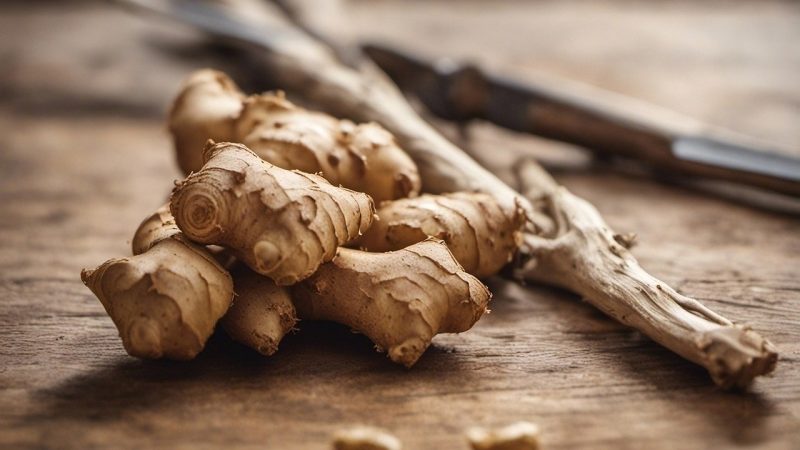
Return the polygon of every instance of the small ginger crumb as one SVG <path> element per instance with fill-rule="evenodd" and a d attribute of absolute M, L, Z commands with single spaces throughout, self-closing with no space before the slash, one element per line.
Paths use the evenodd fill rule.
<path fill-rule="evenodd" d="M 402 450 L 401 442 L 394 436 L 388 432 L 379 428 L 364 426 L 357 426 L 336 432 L 333 439 L 333 446 L 334 450 Z"/>
<path fill-rule="evenodd" d="M 484 428 L 476 427 L 467 431 L 467 438 L 473 450 L 535 450 L 539 449 L 539 429 L 537 425 L 529 422 L 518 422 L 496 430 L 488 430 Z"/>

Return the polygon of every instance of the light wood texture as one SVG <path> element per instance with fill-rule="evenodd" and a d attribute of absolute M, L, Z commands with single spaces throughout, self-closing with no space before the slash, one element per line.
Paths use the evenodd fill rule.
<path fill-rule="evenodd" d="M 200 53 L 194 34 L 165 24 L 143 21 L 97 3 L 49 4 L 48 11 L 9 3 L 0 7 L 0 51 L 6 68 L 0 78 L 0 405 L 0 448 L 327 448 L 330 435 L 340 427 L 361 423 L 386 428 L 401 438 L 409 449 L 468 448 L 462 431 L 473 425 L 498 426 L 524 419 L 539 424 L 544 448 L 705 448 L 747 446 L 795 449 L 800 443 L 800 271 L 797 259 L 800 246 L 797 217 L 598 167 L 581 169 L 585 157 L 575 151 L 479 125 L 471 133 L 476 154 L 502 147 L 534 153 L 556 168 L 558 180 L 595 204 L 614 229 L 639 233 L 634 253 L 648 270 L 724 315 L 747 322 L 778 345 L 782 357 L 774 376 L 758 380 L 750 393 L 725 393 L 714 387 L 704 370 L 674 355 L 563 292 L 493 280 L 492 313 L 466 334 L 440 337 L 412 370 L 404 370 L 374 352 L 368 340 L 337 326 L 303 323 L 272 358 L 264 358 L 218 333 L 198 360 L 190 363 L 142 362 L 127 356 L 103 307 L 79 281 L 79 270 L 130 252 L 129 241 L 140 220 L 161 204 L 178 175 L 162 120 L 167 103 L 190 68 L 209 64 L 235 73 L 228 59 Z M 429 53 L 489 55 L 491 65 L 534 77 L 539 72 L 564 75 L 650 100 L 725 126 L 799 147 L 800 89 L 788 75 L 800 71 L 796 42 L 800 39 L 800 12 L 794 3 L 704 4 L 665 2 L 650 7 L 611 3 L 510 2 L 491 9 L 476 1 L 459 7 L 460 16 L 448 17 L 453 7 L 434 2 L 358 4 L 354 18 L 371 33 L 408 42 Z"/>

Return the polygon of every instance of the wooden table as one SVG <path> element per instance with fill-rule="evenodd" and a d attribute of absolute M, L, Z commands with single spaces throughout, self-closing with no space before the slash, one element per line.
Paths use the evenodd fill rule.
<path fill-rule="evenodd" d="M 100 304 L 79 280 L 80 269 L 129 252 L 129 239 L 141 219 L 164 200 L 178 174 L 163 123 L 164 112 L 181 79 L 194 67 L 210 65 L 232 71 L 232 59 L 205 51 L 195 33 L 151 20 L 145 21 L 94 2 L 35 4 L 4 2 L 0 9 L 0 269 L 0 448 L 327 448 L 330 433 L 343 426 L 360 423 L 385 427 L 398 435 L 409 449 L 466 449 L 462 431 L 472 425 L 497 426 L 524 419 L 540 424 L 544 448 L 714 448 L 727 447 L 800 448 L 800 236 L 796 209 L 755 198 L 745 203 L 679 186 L 663 184 L 602 165 L 589 165 L 579 151 L 477 125 L 471 135 L 475 151 L 503 148 L 537 152 L 567 187 L 594 202 L 617 231 L 637 231 L 640 244 L 633 251 L 654 274 L 727 316 L 749 324 L 780 347 L 781 360 L 773 377 L 760 379 L 748 393 L 724 393 L 713 386 L 704 371 L 607 318 L 571 294 L 542 287 L 522 287 L 499 279 L 488 282 L 495 293 L 491 313 L 468 333 L 440 337 L 411 371 L 396 366 L 374 351 L 368 340 L 336 325 L 304 323 L 268 360 L 216 334 L 201 357 L 190 363 L 146 362 L 128 357 Z M 473 56 L 485 64 L 524 77 L 561 75 L 649 100 L 708 121 L 800 148 L 800 5 L 788 2 L 535 2 L 464 2 L 358 2 L 353 17 L 365 34 L 404 43 L 431 55 Z"/>

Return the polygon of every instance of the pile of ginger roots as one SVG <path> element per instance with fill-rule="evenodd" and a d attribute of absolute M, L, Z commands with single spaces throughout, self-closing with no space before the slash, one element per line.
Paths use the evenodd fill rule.
<path fill-rule="evenodd" d="M 521 208 L 509 210 L 484 193 L 458 192 L 441 195 L 421 194 L 419 170 L 390 133 L 375 123 L 358 124 L 295 106 L 279 92 L 247 96 L 224 73 L 201 69 L 186 80 L 169 113 L 169 124 L 180 168 L 188 176 L 176 184 L 168 203 L 142 222 L 132 239 L 132 257 L 111 259 L 95 269 L 82 271 L 82 280 L 98 298 L 117 327 L 126 351 L 135 357 L 190 360 L 200 353 L 219 322 L 231 338 L 267 356 L 276 352 L 283 337 L 302 320 L 332 320 L 365 335 L 394 362 L 410 367 L 418 361 L 436 334 L 466 332 L 486 312 L 491 293 L 479 279 L 496 274 L 512 259 L 521 244 L 525 215 Z"/>

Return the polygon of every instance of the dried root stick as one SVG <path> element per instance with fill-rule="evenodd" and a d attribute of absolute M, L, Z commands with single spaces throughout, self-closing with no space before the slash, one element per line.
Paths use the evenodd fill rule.
<path fill-rule="evenodd" d="M 477 277 L 485 277 L 493 275 L 511 261 L 521 243 L 525 215 L 521 210 L 510 218 L 488 194 L 459 192 L 451 194 L 437 195 L 426 194 L 417 198 L 405 199 L 385 203 L 377 210 L 378 219 L 356 243 L 368 251 L 379 252 L 398 250 L 426 239 L 430 236 L 443 240 L 466 271 Z"/>
<path fill-rule="evenodd" d="M 777 352 L 771 343 L 747 327 L 738 325 L 708 309 L 696 300 L 680 294 L 666 284 L 645 272 L 626 247 L 626 241 L 613 233 L 594 207 L 559 185 L 533 161 L 529 160 L 521 164 L 520 179 L 526 196 L 543 207 L 554 220 L 556 227 L 545 236 L 527 235 L 523 253 L 526 261 L 518 271 L 520 278 L 554 284 L 578 293 L 593 305 L 615 319 L 638 330 L 685 358 L 706 368 L 715 382 L 725 388 L 747 386 L 756 376 L 772 372 L 777 360 Z"/>
<path fill-rule="evenodd" d="M 304 319 L 333 321 L 346 325 L 370 338 L 380 349 L 386 350 L 391 360 L 409 367 L 414 364 L 430 344 L 433 337 L 439 333 L 454 333 L 466 331 L 483 315 L 491 295 L 486 287 L 477 279 L 463 271 L 446 246 L 439 240 L 428 240 L 395 252 L 385 253 L 370 253 L 341 247 L 335 260 L 321 266 L 312 277 L 293 287 L 292 294 L 299 316 Z"/>
<path fill-rule="evenodd" d="M 216 323 L 228 308 L 233 297 L 233 287 L 230 275 L 217 262 L 206 249 L 190 242 L 175 228 L 166 209 L 162 208 L 142 223 L 133 239 L 135 257 L 111 259 L 96 269 L 81 271 L 82 280 L 96 295 L 117 327 L 127 352 L 133 356 L 148 358 L 192 359 L 202 350 Z"/>
<path fill-rule="evenodd" d="M 231 273 L 234 280 L 235 300 L 222 320 L 221 324 L 229 336 L 234 340 L 252 348 L 265 356 L 270 356 L 276 352 L 279 344 L 285 335 L 293 329 L 297 322 L 297 318 L 294 306 L 286 288 L 275 285 L 270 279 L 256 273 L 240 263 Z"/>
<path fill-rule="evenodd" d="M 200 243 L 222 245 L 231 249 L 238 259 L 255 271 L 271 278 L 279 285 L 290 285 L 311 275 L 321 263 L 331 260 L 335 255 L 337 247 L 354 239 L 369 227 L 373 219 L 374 209 L 372 201 L 367 195 L 332 186 L 321 177 L 296 171 L 285 170 L 265 162 L 245 147 L 237 144 L 222 143 L 206 147 L 204 168 L 176 186 L 171 199 L 170 208 L 178 226 L 188 238 Z"/>

